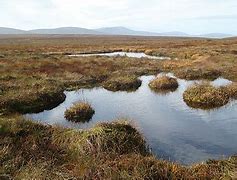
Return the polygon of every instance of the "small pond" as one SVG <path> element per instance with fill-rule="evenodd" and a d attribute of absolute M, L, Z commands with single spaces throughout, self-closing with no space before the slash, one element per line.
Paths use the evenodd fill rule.
<path fill-rule="evenodd" d="M 149 81 L 155 76 L 141 76 L 142 86 L 136 92 L 111 92 L 102 88 L 86 89 L 82 89 L 77 91 L 65 92 L 67 97 L 64 103 L 51 110 L 36 114 L 29 114 L 26 116 L 42 123 L 57 124 L 62 126 L 83 129 L 92 127 L 95 123 L 102 122 L 108 122 L 121 117 L 131 119 L 138 128 L 144 135 L 148 143 L 154 154 L 161 158 L 178 162 L 185 164 L 191 164 L 213 158 L 217 159 L 226 157 L 235 154 L 237 150 L 237 103 L 234 101 L 221 108 L 209 111 L 193 109 L 187 106 L 183 100 L 182 95 L 184 91 L 190 84 L 195 82 L 178 79 L 179 87 L 176 91 L 168 94 L 157 94 L 151 91 L 148 86 Z M 80 100 L 85 100 L 91 103 L 96 112 L 93 118 L 89 123 L 82 124 L 74 124 L 64 119 L 64 111 L 68 108 L 75 102 Z M 228 84 L 230 81 L 220 78 L 212 82 L 216 86 Z"/>
<path fill-rule="evenodd" d="M 90 54 L 77 54 L 69 55 L 69 57 L 81 57 L 98 56 L 106 56 L 111 57 L 122 56 L 134 58 L 141 58 L 156 59 L 161 60 L 170 59 L 169 57 L 155 56 L 146 55 L 145 53 L 129 52 L 113 52 L 111 53 L 102 53 L 92 54 L 94 53 Z"/>

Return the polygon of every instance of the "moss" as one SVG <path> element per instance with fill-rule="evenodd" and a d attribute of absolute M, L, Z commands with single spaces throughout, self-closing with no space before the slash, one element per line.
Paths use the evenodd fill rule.
<path fill-rule="evenodd" d="M 90 120 L 94 114 L 95 112 L 89 103 L 84 102 L 80 102 L 75 104 L 74 105 L 65 111 L 64 116 L 67 120 L 75 122 L 86 122 Z"/>
<path fill-rule="evenodd" d="M 175 91 L 178 87 L 179 86 L 178 82 L 176 78 L 169 77 L 165 75 L 158 77 L 153 80 L 149 83 L 149 86 L 153 91 L 158 92 L 166 92 Z"/>
<path fill-rule="evenodd" d="M 142 81 L 135 76 L 119 76 L 117 77 L 113 77 L 105 82 L 103 85 L 104 88 L 111 91 L 133 91 L 138 89 L 141 85 Z"/>
<path fill-rule="evenodd" d="M 188 105 L 194 108 L 207 109 L 215 108 L 220 107 L 228 103 L 229 101 L 229 95 L 222 89 L 224 88 L 218 88 L 213 86 L 208 83 L 202 83 L 200 84 L 195 84 L 192 86 L 191 86 L 184 92 L 183 97 L 183 98 L 187 105 Z"/>

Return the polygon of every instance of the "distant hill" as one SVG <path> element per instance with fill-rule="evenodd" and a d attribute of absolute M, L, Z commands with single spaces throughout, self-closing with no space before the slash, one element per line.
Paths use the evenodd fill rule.
<path fill-rule="evenodd" d="M 103 28 L 95 29 L 97 31 L 103 34 L 116 35 L 137 35 L 146 36 L 159 35 L 159 33 L 148 32 L 144 31 L 137 31 L 133 30 L 123 27 L 107 27 Z"/>
<path fill-rule="evenodd" d="M 189 36 L 188 34 L 181 32 L 176 31 L 170 32 L 160 33 L 144 31 L 137 31 L 133 30 L 123 27 L 105 27 L 107 28 L 103 28 L 95 29 L 95 30 L 102 33 L 102 34 L 119 35 L 132 35 L 149 36 Z"/>
<path fill-rule="evenodd" d="M 37 29 L 26 31 L 23 30 L 10 28 L 0 27 L 0 34 L 67 34 L 65 35 L 70 34 L 80 35 L 84 34 L 93 35 L 124 35 L 143 36 L 165 36 L 186 37 L 197 37 L 216 38 L 220 38 L 233 37 L 233 35 L 229 34 L 218 33 L 214 33 L 198 35 L 190 35 L 183 32 L 175 31 L 159 33 L 153 32 L 132 30 L 125 27 L 119 27 L 121 26 L 117 27 L 108 27 L 96 29 L 91 29 L 76 27 L 66 27 L 47 29 Z"/>
<path fill-rule="evenodd" d="M 38 29 L 27 31 L 28 33 L 35 34 L 100 34 L 100 33 L 90 29 L 75 27 L 60 27 L 62 28 L 48 29 Z"/>
<path fill-rule="evenodd" d="M 169 32 L 159 33 L 164 36 L 183 36 L 185 37 L 192 36 L 188 34 L 183 32 L 175 31 L 170 31 L 172 32 Z"/>
<path fill-rule="evenodd" d="M 26 31 L 18 29 L 11 28 L 1 27 L 0 28 L 0 34 L 25 34 L 26 32 Z"/>

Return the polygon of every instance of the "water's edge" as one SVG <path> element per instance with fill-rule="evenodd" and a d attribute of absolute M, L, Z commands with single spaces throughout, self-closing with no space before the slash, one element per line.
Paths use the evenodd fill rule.
<path fill-rule="evenodd" d="M 42 123 L 53 124 L 57 124 L 65 127 L 87 129 L 100 122 L 108 122 L 122 117 L 130 119 L 140 128 L 152 150 L 158 157 L 163 158 L 185 164 L 190 164 L 200 162 L 209 159 L 217 159 L 229 156 L 236 153 L 237 145 L 237 136 L 237 113 L 236 115 L 237 106 L 236 102 L 232 102 L 225 106 L 215 110 L 209 111 L 199 110 L 190 108 L 183 102 L 182 95 L 185 89 L 190 85 L 197 81 L 187 81 L 178 79 L 179 87 L 175 92 L 166 94 L 157 94 L 151 91 L 148 86 L 149 81 L 155 76 L 141 76 L 142 85 L 136 92 L 111 92 L 102 88 L 82 89 L 75 91 L 65 92 L 67 97 L 64 103 L 51 110 L 36 114 L 28 114 L 27 117 Z M 64 119 L 64 111 L 74 103 L 81 100 L 88 100 L 96 111 L 95 115 L 90 122 L 82 124 L 82 123 L 75 124 Z M 227 79 L 220 78 L 212 82 L 214 85 L 218 86 L 230 83 Z"/>

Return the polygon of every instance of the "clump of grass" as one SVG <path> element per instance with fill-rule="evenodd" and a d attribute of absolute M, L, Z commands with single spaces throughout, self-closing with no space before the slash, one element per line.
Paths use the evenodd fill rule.
<path fill-rule="evenodd" d="M 119 76 L 117 77 L 113 77 L 106 81 L 103 85 L 104 88 L 111 91 L 132 91 L 136 90 L 141 86 L 142 82 L 142 81 L 135 76 Z"/>
<path fill-rule="evenodd" d="M 94 110 L 89 103 L 85 102 L 80 102 L 76 103 L 71 107 L 65 111 L 64 116 L 67 120 L 75 122 L 86 122 L 90 120 L 94 114 L 95 112 Z"/>
<path fill-rule="evenodd" d="M 174 78 L 164 75 L 161 76 L 156 78 L 149 83 L 149 87 L 156 92 L 160 92 L 175 91 L 178 87 L 179 86 L 178 82 L 176 78 Z"/>
<path fill-rule="evenodd" d="M 94 154 L 94 153 L 98 154 L 109 153 L 111 156 L 120 154 L 119 155 L 132 153 L 136 153 L 146 155 L 150 154 L 149 153 L 146 143 L 143 136 L 129 123 L 125 120 L 121 119 L 110 123 L 100 123 L 96 125 L 90 129 L 78 132 L 79 131 L 69 129 L 60 131 L 55 133 L 55 137 L 53 137 L 55 144 L 63 147 L 64 148 L 69 149 L 75 153 L 76 152 L 80 154 Z"/>
<path fill-rule="evenodd" d="M 204 83 L 198 84 L 198 83 L 191 86 L 184 92 L 183 97 L 183 98 L 187 105 L 188 105 L 194 108 L 207 109 L 215 108 L 220 107 L 228 103 L 230 98 L 229 97 L 228 93 L 223 90 L 223 88 L 217 87 L 212 86 L 210 83 L 202 82 Z"/>
<path fill-rule="evenodd" d="M 90 136 L 89 134 L 88 139 L 93 140 L 94 142 L 95 147 L 101 151 L 119 154 L 126 154 L 133 153 L 144 154 L 142 155 L 148 154 L 148 151 L 144 137 L 139 133 L 139 131 L 128 122 L 125 120 L 121 119 L 111 123 L 101 123 L 96 126 L 90 131 Z"/>

